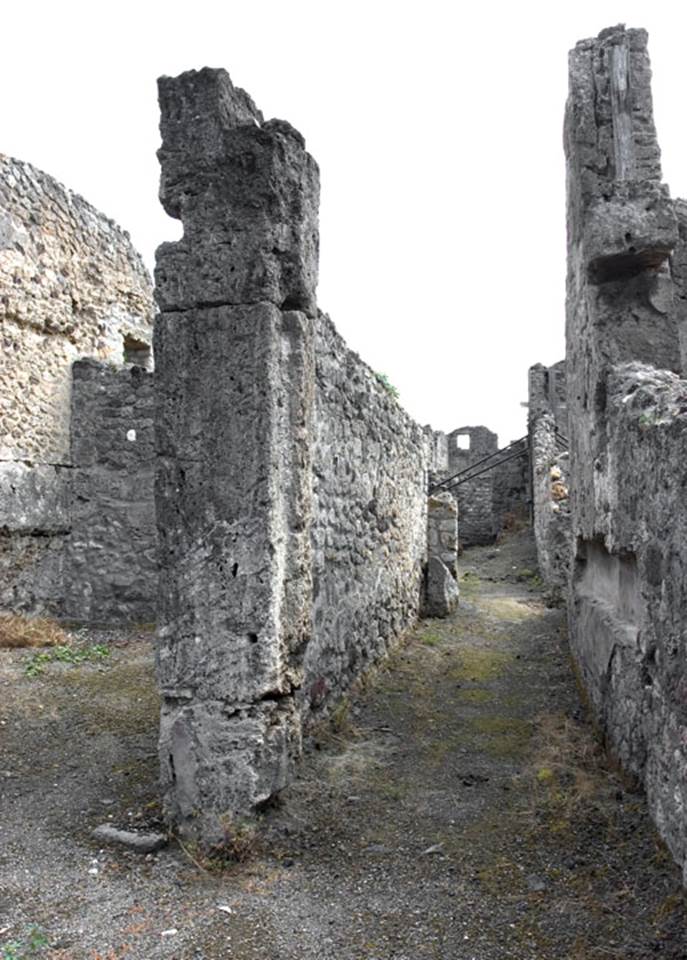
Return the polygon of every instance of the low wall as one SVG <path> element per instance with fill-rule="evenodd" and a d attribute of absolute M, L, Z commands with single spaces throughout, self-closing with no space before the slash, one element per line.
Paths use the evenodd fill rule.
<path fill-rule="evenodd" d="M 315 305 L 319 173 L 298 132 L 282 121 L 265 121 L 245 92 L 234 87 L 225 71 L 206 69 L 160 80 L 162 200 L 167 212 L 184 220 L 184 240 L 158 249 L 156 274 L 161 314 L 156 324 L 157 443 L 158 461 L 156 496 L 160 544 L 158 667 L 162 696 L 160 752 L 165 814 L 172 827 L 207 844 L 221 840 L 233 817 L 256 810 L 289 782 L 306 723 L 332 705 L 354 678 L 388 649 L 417 617 L 426 545 L 427 440 L 374 374 L 347 346 Z"/>

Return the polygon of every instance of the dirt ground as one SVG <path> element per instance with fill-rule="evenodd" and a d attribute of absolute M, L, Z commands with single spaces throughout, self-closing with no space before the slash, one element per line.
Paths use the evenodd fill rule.
<path fill-rule="evenodd" d="M 47 662 L 35 673 L 35 650 L 0 650 L 0 960 L 225 960 L 497 960 L 630 960 L 687 958 L 687 910 L 678 871 L 648 821 L 644 800 L 607 765 L 580 706 L 567 656 L 563 610 L 545 606 L 529 536 L 523 532 L 495 548 L 473 549 L 461 559 L 462 607 L 449 621 L 423 621 L 400 648 L 311 739 L 296 781 L 261 822 L 246 863 L 196 865 L 193 853 L 172 843 L 157 854 L 142 856 L 92 841 L 90 830 L 106 820 L 123 827 L 156 824 L 156 710 L 150 632 L 76 631 L 74 643 L 85 651 L 105 645 L 110 653 L 79 662 Z"/>

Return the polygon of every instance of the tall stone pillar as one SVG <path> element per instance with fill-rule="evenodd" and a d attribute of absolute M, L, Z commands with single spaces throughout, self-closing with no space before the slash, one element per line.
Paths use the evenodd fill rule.
<path fill-rule="evenodd" d="M 660 153 L 654 128 L 646 31 L 618 26 L 602 31 L 597 38 L 580 41 L 569 55 L 569 92 L 565 121 L 565 146 L 567 165 L 567 224 L 568 242 L 566 360 L 568 389 L 574 533 L 589 539 L 607 532 L 599 521 L 605 496 L 603 475 L 606 467 L 605 404 L 608 371 L 613 364 L 636 360 L 669 370 L 680 371 L 680 347 L 669 258 L 678 240 L 676 214 L 666 186 L 661 181 Z"/>
<path fill-rule="evenodd" d="M 183 222 L 184 237 L 157 250 L 156 296 L 160 311 L 155 334 L 157 397 L 156 421 L 158 462 L 156 492 L 161 564 L 157 663 L 162 696 L 160 751 L 165 814 L 173 829 L 208 844 L 220 841 L 236 816 L 252 812 L 285 785 L 291 763 L 301 748 L 297 693 L 301 685 L 303 653 L 311 633 L 312 584 L 309 533 L 314 372 L 313 323 L 317 275 L 319 174 L 300 134 L 286 122 L 264 119 L 246 93 L 234 87 L 226 71 L 205 69 L 159 80 L 162 143 L 160 199 L 167 213 Z"/>

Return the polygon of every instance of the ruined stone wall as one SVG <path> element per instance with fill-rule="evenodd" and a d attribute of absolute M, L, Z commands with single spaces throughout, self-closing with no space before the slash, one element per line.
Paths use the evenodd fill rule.
<path fill-rule="evenodd" d="M 532 479 L 533 528 L 541 577 L 548 586 L 558 588 L 567 587 L 572 556 L 570 502 L 567 476 L 569 472 L 569 454 L 566 441 L 567 427 L 567 402 L 565 398 L 565 362 L 547 368 L 539 363 L 529 370 L 529 408 L 528 423 L 529 461 Z"/>
<path fill-rule="evenodd" d="M 531 491 L 529 457 L 529 448 L 526 440 L 522 440 L 506 451 L 494 469 L 492 494 L 494 522 L 497 535 L 514 527 L 529 521 L 530 517 Z"/>
<path fill-rule="evenodd" d="M 87 356 L 122 364 L 125 339 L 151 343 L 153 314 L 151 279 L 125 233 L 80 197 L 30 165 L 0 154 L 0 328 L 3 339 L 0 368 L 3 403 L 0 415 L 0 459 L 50 463 L 68 463 L 71 363 Z"/>
<path fill-rule="evenodd" d="M 567 363 L 574 568 L 569 601 L 571 647 L 583 681 L 612 752 L 645 785 L 653 817 L 677 862 L 687 864 L 687 715 L 685 711 L 687 598 L 682 587 L 687 554 L 685 535 L 685 403 L 687 383 L 675 374 L 681 370 L 684 263 L 680 205 L 672 202 L 662 182 L 651 104 L 650 73 L 646 32 L 616 27 L 578 45 L 570 54 L 570 92 L 566 114 L 566 150 L 568 169 Z"/>
<path fill-rule="evenodd" d="M 459 533 L 461 547 L 492 543 L 497 536 L 498 526 L 494 512 L 494 471 L 490 470 L 475 478 L 462 483 L 452 489 L 458 503 L 459 513 Z M 476 463 L 497 450 L 497 436 L 485 427 L 461 427 L 448 434 L 447 440 L 448 444 L 449 474 L 454 474 Z M 469 448 L 460 448 L 458 441 L 458 437 L 466 437 L 469 441 Z"/>
<path fill-rule="evenodd" d="M 0 414 L 0 572 L 0 605 L 10 609 L 61 614 L 64 610 L 65 544 L 71 525 L 71 456 L 70 452 L 72 364 L 83 356 L 123 364 L 126 348 L 143 350 L 151 344 L 153 311 L 151 281 L 128 236 L 102 214 L 47 175 L 26 164 L 0 154 L 0 331 L 3 349 L 0 353 L 0 386 L 3 398 Z"/>
<path fill-rule="evenodd" d="M 63 616 L 70 619 L 97 622 L 127 621 L 154 622 L 157 586 L 157 542 L 154 507 L 154 417 L 153 373 L 138 366 L 119 368 L 93 360 L 77 361 L 73 369 L 71 452 L 71 495 L 70 530 L 65 545 Z"/>
<path fill-rule="evenodd" d="M 157 461 L 156 497 L 161 559 L 159 602 L 158 669 L 162 694 L 160 753 L 166 817 L 178 830 L 208 843 L 221 839 L 232 816 L 253 811 L 287 784 L 309 714 L 327 707 L 365 666 L 383 653 L 417 615 L 425 549 L 427 446 L 423 431 L 408 418 L 369 369 L 346 346 L 316 305 L 319 175 L 299 133 L 283 121 L 265 121 L 246 93 L 234 87 L 225 71 L 206 69 L 160 80 L 162 201 L 167 211 L 184 222 L 184 239 L 157 250 L 156 293 L 162 312 L 156 325 Z"/>

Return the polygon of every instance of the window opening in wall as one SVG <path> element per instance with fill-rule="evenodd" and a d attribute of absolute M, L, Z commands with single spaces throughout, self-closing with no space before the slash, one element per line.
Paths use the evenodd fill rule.
<path fill-rule="evenodd" d="M 469 434 L 459 434 L 456 438 L 456 445 L 458 449 L 463 450 L 470 450 L 471 442 L 471 438 Z"/>
<path fill-rule="evenodd" d="M 123 361 L 127 364 L 133 364 L 150 370 L 152 362 L 152 354 L 150 344 L 130 336 L 125 336 L 123 340 Z"/>

